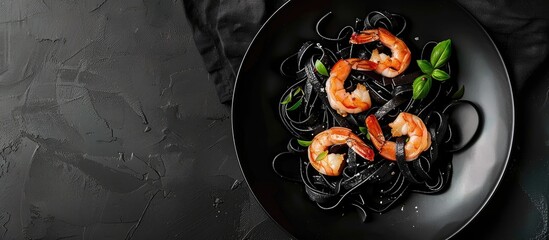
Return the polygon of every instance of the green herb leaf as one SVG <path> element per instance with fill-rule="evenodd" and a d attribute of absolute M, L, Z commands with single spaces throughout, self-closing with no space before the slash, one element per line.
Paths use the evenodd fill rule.
<path fill-rule="evenodd" d="M 288 107 L 287 111 L 291 111 L 295 110 L 299 107 L 301 106 L 303 98 L 301 98 L 289 108 Z"/>
<path fill-rule="evenodd" d="M 315 63 L 315 68 L 318 73 L 324 76 L 329 76 L 328 72 L 326 68 L 323 63 L 319 60 L 317 59 Z"/>
<path fill-rule="evenodd" d="M 328 153 L 328 150 L 325 151 L 321 153 L 316 157 L 315 161 L 320 161 L 327 157 Z"/>
<path fill-rule="evenodd" d="M 430 75 L 433 71 L 434 68 L 433 67 L 427 60 L 417 60 L 417 63 L 421 71 L 426 74 Z"/>
<path fill-rule="evenodd" d="M 434 48 L 431 54 L 430 62 L 431 64 L 434 68 L 438 68 L 442 66 L 446 63 L 449 58 L 451 54 L 451 41 L 452 40 L 448 39 L 438 43 Z"/>
<path fill-rule="evenodd" d="M 359 127 L 359 131 L 364 134 L 365 134 L 366 138 L 369 140 L 370 140 L 370 136 L 368 131 L 366 127 Z"/>
<path fill-rule="evenodd" d="M 453 99 L 459 99 L 463 97 L 464 93 L 464 87 L 463 85 L 450 97 Z"/>
<path fill-rule="evenodd" d="M 295 96 L 300 93 L 303 93 L 303 91 L 301 87 L 298 87 L 295 91 L 294 89 L 293 96 Z"/>
<path fill-rule="evenodd" d="M 298 144 L 303 147 L 309 147 L 307 146 L 311 145 L 312 141 L 309 141 L 297 139 Z"/>
<path fill-rule="evenodd" d="M 449 74 L 444 71 L 440 69 L 435 69 L 432 73 L 431 77 L 432 76 L 435 79 L 440 81 L 444 81 L 450 78 Z"/>
<path fill-rule="evenodd" d="M 287 103 L 291 102 L 292 98 L 292 94 L 288 94 L 285 99 L 281 102 L 282 105 L 289 104 Z"/>
<path fill-rule="evenodd" d="M 417 100 L 425 98 L 428 94 L 432 84 L 432 80 L 430 76 L 426 75 L 422 75 L 414 80 L 412 87 L 413 87 L 413 94 L 412 98 Z"/>

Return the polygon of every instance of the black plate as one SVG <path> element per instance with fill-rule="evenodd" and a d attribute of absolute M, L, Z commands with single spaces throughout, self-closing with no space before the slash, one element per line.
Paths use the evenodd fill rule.
<path fill-rule="evenodd" d="M 322 0 L 315 1 L 290 1 L 268 20 L 255 38 L 244 59 L 238 76 L 233 99 L 232 119 L 235 148 L 244 176 L 254 194 L 267 213 L 288 232 L 301 239 L 442 239 L 451 237 L 468 224 L 488 202 L 502 178 L 509 158 L 514 126 L 514 107 L 509 77 L 498 51 L 485 31 L 461 6 L 451 1 L 411 1 L 403 0 L 381 1 L 348 0 L 343 1 Z M 446 192 L 436 195 L 411 194 L 404 203 L 381 215 L 374 215 L 371 221 L 362 224 L 354 211 L 350 210 L 342 216 L 341 212 L 328 212 L 320 210 L 306 197 L 302 185 L 288 182 L 275 175 L 271 167 L 273 156 L 284 150 L 290 136 L 284 128 L 277 114 L 277 108 L 281 94 L 292 82 L 282 78 L 278 70 L 281 61 L 298 50 L 302 43 L 308 40 L 320 40 L 315 32 L 315 23 L 327 12 L 334 12 L 324 26 L 324 33 L 335 33 L 341 27 L 354 24 L 355 18 L 360 17 L 373 10 L 385 10 L 403 15 L 408 21 L 406 41 L 419 47 L 429 40 L 439 41 L 448 38 L 452 38 L 454 49 L 453 57 L 457 58 L 457 80 L 465 86 L 464 98 L 479 104 L 483 118 L 479 136 L 475 143 L 465 151 L 456 154 L 453 159 L 454 169 L 451 185 Z M 463 126 L 469 126 L 474 117 L 462 116 Z"/>

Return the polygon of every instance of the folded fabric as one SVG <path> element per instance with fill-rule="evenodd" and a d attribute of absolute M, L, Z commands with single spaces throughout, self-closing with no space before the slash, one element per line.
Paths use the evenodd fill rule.
<path fill-rule="evenodd" d="M 533 0 L 516 2 L 503 0 L 488 1 L 466 0 L 458 0 L 458 2 L 474 16 L 487 31 L 494 41 L 500 52 L 507 66 L 515 92 L 520 92 L 525 83 L 539 68 L 548 66 L 542 62 L 547 62 L 549 54 L 549 17 L 546 12 L 549 10 L 549 2 L 542 0 Z"/>
<path fill-rule="evenodd" d="M 265 20 L 277 9 L 282 5 L 284 1 L 276 0 L 184 0 L 183 3 L 187 17 L 193 30 L 193 36 L 197 47 L 203 59 L 210 78 L 214 82 L 219 98 L 222 103 L 230 103 L 235 80 L 241 60 L 253 38 Z"/>

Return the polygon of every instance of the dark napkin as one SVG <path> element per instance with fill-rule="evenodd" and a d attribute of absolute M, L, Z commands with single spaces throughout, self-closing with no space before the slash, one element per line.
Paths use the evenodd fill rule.
<path fill-rule="evenodd" d="M 219 98 L 222 103 L 229 103 L 232 97 L 232 93 L 237 72 L 244 54 L 253 38 L 265 20 L 286 1 L 279 0 L 183 0 L 186 15 L 192 27 L 194 39 L 197 47 L 202 56 L 208 72 L 215 85 Z"/>
<path fill-rule="evenodd" d="M 466 239 L 472 236 L 476 239 L 547 239 L 549 235 L 549 98 L 549 3 L 545 0 L 512 1 L 508 0 L 458 0 L 457 2 L 472 14 L 486 30 L 498 48 L 506 65 L 512 82 L 516 111 L 516 127 L 512 157 L 507 173 L 493 199 L 485 209 L 466 230 L 456 237 Z M 253 0 L 184 0 L 184 5 L 189 19 L 193 27 L 195 42 L 202 56 L 222 102 L 230 102 L 236 73 L 245 50 L 262 23 L 283 1 Z"/>

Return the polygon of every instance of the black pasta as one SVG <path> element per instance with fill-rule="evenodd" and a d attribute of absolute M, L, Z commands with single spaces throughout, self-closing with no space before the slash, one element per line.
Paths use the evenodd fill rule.
<path fill-rule="evenodd" d="M 367 220 L 370 212 L 385 212 L 411 192 L 430 194 L 440 193 L 449 186 L 452 172 L 452 153 L 461 149 L 455 149 L 454 144 L 455 138 L 449 118 L 453 107 L 463 104 L 471 105 L 478 112 L 476 105 L 469 101 L 460 99 L 463 91 L 455 81 L 432 81 L 430 91 L 421 99 L 415 99 L 413 82 L 424 74 L 421 69 L 412 65 L 402 74 L 393 78 L 384 77 L 372 71 L 352 71 L 344 84 L 345 90 L 349 92 L 354 90 L 359 83 L 365 85 L 370 92 L 372 107 L 363 112 L 342 116 L 330 106 L 325 87 L 328 77 L 321 72 L 326 71 L 340 59 L 358 58 L 365 59 L 369 57 L 374 49 L 384 49 L 378 44 L 353 45 L 348 42 L 351 34 L 362 30 L 383 27 L 406 41 L 404 34 L 407 26 L 405 18 L 397 14 L 379 11 L 375 11 L 367 14 L 364 20 L 357 19 L 354 26 L 346 26 L 341 29 L 336 37 L 328 37 L 321 32 L 321 25 L 329 14 L 317 21 L 316 30 L 322 42 L 305 42 L 298 51 L 282 62 L 280 68 L 281 75 L 292 80 L 292 83 L 282 95 L 278 109 L 280 120 L 293 137 L 289 141 L 286 150 L 273 158 L 273 168 L 276 173 L 285 179 L 303 184 L 306 195 L 322 209 L 331 210 L 344 206 L 353 206 L 358 209 L 363 221 Z M 371 115 L 375 116 L 382 128 L 386 140 L 396 142 L 396 161 L 388 160 L 376 153 L 374 160 L 367 160 L 359 156 L 350 148 L 344 145 L 332 146 L 328 152 L 346 154 L 345 165 L 340 176 L 328 176 L 321 174 L 311 166 L 307 152 L 307 145 L 319 133 L 336 126 L 350 129 L 373 149 L 364 120 Z M 405 159 L 406 137 L 391 137 L 388 125 L 402 112 L 414 114 L 423 121 L 430 135 L 431 146 L 415 159 L 410 161 Z M 429 42 L 419 49 L 420 54 L 413 60 L 422 59 L 433 51 L 437 42 Z M 449 61 L 439 68 L 450 75 L 452 62 Z"/>

